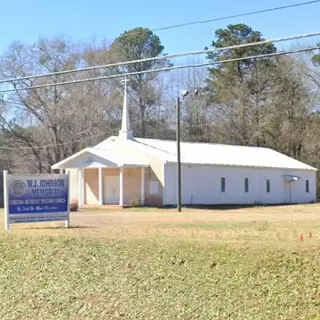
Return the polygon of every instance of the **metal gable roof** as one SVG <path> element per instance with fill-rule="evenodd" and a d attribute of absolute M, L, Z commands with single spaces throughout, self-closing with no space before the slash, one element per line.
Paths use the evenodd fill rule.
<path fill-rule="evenodd" d="M 299 170 L 311 170 L 316 171 L 317 169 L 304 163 L 268 148 L 240 146 L 235 145 L 198 143 L 181 142 L 181 162 L 187 164 L 199 164 L 223 166 L 235 166 L 265 168 L 273 168 Z M 112 136 L 92 148 L 87 148 L 72 156 L 52 166 L 53 169 L 66 168 L 70 161 L 84 152 L 88 152 L 113 163 L 117 166 L 149 166 L 147 157 L 152 157 L 168 163 L 174 163 L 177 161 L 176 148 L 176 141 L 169 140 L 149 139 L 140 138 L 126 139 L 116 136 Z M 133 154 L 130 150 L 134 151 Z"/>
<path fill-rule="evenodd" d="M 181 142 L 181 162 L 192 164 L 207 164 L 223 166 L 241 166 L 248 167 L 271 168 L 293 169 L 306 170 L 317 170 L 317 169 L 295 159 L 268 148 L 256 147 L 251 147 L 221 144 L 195 143 Z M 176 162 L 176 141 L 149 139 L 136 138 L 128 141 L 133 147 L 141 152 L 158 158 L 166 162 Z"/>

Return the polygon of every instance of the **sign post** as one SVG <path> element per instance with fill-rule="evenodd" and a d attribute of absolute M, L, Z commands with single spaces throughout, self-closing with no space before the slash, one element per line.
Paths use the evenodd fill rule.
<path fill-rule="evenodd" d="M 68 228 L 70 227 L 70 174 L 68 171 L 67 178 L 67 219 L 65 221 L 65 227 Z"/>
<path fill-rule="evenodd" d="M 7 181 L 8 171 L 4 171 L 3 174 L 3 183 L 4 201 L 4 208 L 5 226 L 5 230 L 8 231 L 9 231 L 9 227 L 8 212 L 8 198 L 7 185 Z"/>
<path fill-rule="evenodd" d="M 70 222 L 70 210 L 69 197 L 70 179 L 69 174 L 38 174 L 34 175 L 24 174 L 9 174 L 4 170 L 4 186 L 5 228 L 8 232 L 11 224 L 59 221 L 65 221 L 65 226 L 69 228 Z"/>

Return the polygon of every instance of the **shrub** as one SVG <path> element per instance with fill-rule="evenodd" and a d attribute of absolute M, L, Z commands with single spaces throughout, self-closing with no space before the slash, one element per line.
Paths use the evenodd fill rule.
<path fill-rule="evenodd" d="M 73 201 L 70 205 L 70 211 L 73 212 L 78 211 L 78 203 L 74 202 Z"/>
<path fill-rule="evenodd" d="M 138 207 L 142 206 L 142 202 L 139 198 L 139 200 L 133 200 L 130 202 L 130 206 L 133 207 Z"/>

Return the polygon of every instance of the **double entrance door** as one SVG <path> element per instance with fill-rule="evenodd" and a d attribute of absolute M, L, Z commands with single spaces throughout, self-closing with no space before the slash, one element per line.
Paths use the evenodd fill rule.
<path fill-rule="evenodd" d="M 119 176 L 105 176 L 104 179 L 104 204 L 114 204 L 118 205 L 120 200 L 120 181 Z"/>

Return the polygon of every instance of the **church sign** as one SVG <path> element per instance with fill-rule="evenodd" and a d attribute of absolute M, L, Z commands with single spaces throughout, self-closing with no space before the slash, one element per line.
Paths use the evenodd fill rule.
<path fill-rule="evenodd" d="M 43 222 L 58 221 L 65 221 L 68 228 L 69 224 L 69 174 L 43 174 L 31 175 L 9 174 L 4 170 L 4 193 L 5 215 L 5 227 L 8 232 L 10 224 Z"/>

